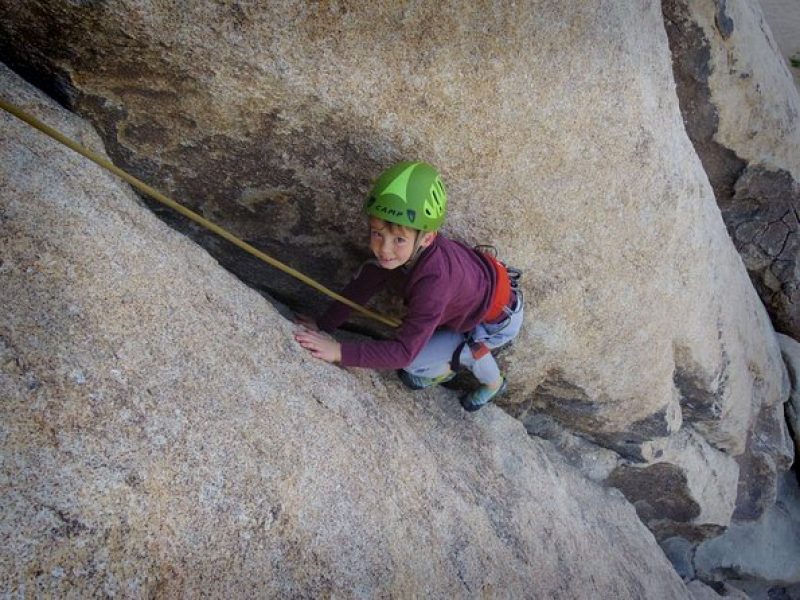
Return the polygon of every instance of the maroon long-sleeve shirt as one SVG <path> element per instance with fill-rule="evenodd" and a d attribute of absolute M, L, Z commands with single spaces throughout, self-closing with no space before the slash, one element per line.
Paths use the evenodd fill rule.
<path fill-rule="evenodd" d="M 342 365 L 382 369 L 394 369 L 408 366 L 439 327 L 467 333 L 481 322 L 491 302 L 494 286 L 494 269 L 480 253 L 462 243 L 448 239 L 439 234 L 411 267 L 388 270 L 368 262 L 343 290 L 342 295 L 360 304 L 364 304 L 376 293 L 389 283 L 400 288 L 407 310 L 406 314 L 392 341 L 342 342 Z M 352 310 L 345 305 L 335 301 L 317 322 L 321 330 L 331 332 L 347 319 Z"/>

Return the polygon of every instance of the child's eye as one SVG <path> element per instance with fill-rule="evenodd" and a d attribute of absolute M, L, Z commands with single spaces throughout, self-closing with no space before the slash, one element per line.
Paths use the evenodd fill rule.
<path fill-rule="evenodd" d="M 400 238 L 400 237 L 395 240 L 397 244 L 404 244 L 408 241 L 404 238 Z"/>

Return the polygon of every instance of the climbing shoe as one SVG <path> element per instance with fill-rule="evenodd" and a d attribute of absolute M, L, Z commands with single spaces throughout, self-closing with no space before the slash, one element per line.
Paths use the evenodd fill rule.
<path fill-rule="evenodd" d="M 456 372 L 452 371 L 443 375 L 431 378 L 411 374 L 407 371 L 400 369 L 398 371 L 398 375 L 402 382 L 408 387 L 415 390 L 424 389 L 439 384 L 448 382 L 456 376 Z"/>
<path fill-rule="evenodd" d="M 483 385 L 477 389 L 467 394 L 461 398 L 461 404 L 464 409 L 470 412 L 475 412 L 506 391 L 507 385 L 506 379 L 504 377 L 501 385 L 496 389 L 491 389 Z"/>

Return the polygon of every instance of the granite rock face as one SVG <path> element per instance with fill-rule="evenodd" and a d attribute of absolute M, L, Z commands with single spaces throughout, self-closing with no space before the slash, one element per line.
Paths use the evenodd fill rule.
<path fill-rule="evenodd" d="M 796 86 L 800 89 L 800 30 L 800 5 L 790 0 L 760 0 L 760 4 L 775 40 L 794 78 Z"/>
<path fill-rule="evenodd" d="M 800 586 L 800 491 L 795 473 L 787 473 L 780 481 L 777 502 L 773 503 L 757 522 L 734 525 L 723 535 L 699 545 L 694 554 L 694 566 L 698 576 L 707 581 L 728 581 L 750 593 L 750 597 L 795 598 Z"/>
<path fill-rule="evenodd" d="M 791 383 L 792 389 L 789 399 L 786 404 L 786 418 L 794 440 L 795 448 L 800 448 L 800 343 L 788 336 L 778 334 L 778 338 L 784 360 L 786 364 Z"/>
<path fill-rule="evenodd" d="M 800 181 L 794 179 L 786 170 L 772 171 L 760 166 L 748 166 L 741 173 L 735 183 L 732 197 L 721 203 L 723 217 L 728 224 L 730 233 L 747 266 L 757 290 L 774 316 L 776 328 L 797 337 L 800 330 L 800 268 L 798 261 L 800 245 L 798 209 L 800 205 Z"/>
<path fill-rule="evenodd" d="M 768 309 L 777 329 L 796 338 L 800 336 L 800 274 L 797 212 L 800 205 L 800 98 L 789 67 L 773 37 L 758 3 L 741 0 L 703 0 L 699 1 L 665 0 L 663 9 L 673 57 L 676 83 L 687 131 L 707 172 L 729 232 L 741 254 L 755 286 Z M 800 11 L 794 2 L 779 8 L 780 1 L 770 5 L 774 22 L 782 12 L 784 23 L 796 22 Z"/>
<path fill-rule="evenodd" d="M 739 589 L 749 598 L 796 598 L 800 589 L 800 493 L 796 470 L 789 471 L 786 457 L 778 469 L 786 471 L 776 481 L 765 479 L 763 489 L 753 488 L 756 493 L 751 499 L 752 504 L 740 503 L 734 513 L 734 523 L 720 535 L 704 541 L 697 538 L 673 537 L 660 541 L 662 548 L 685 581 L 697 577 L 719 589 Z M 793 433 L 795 445 L 800 443 L 798 417 L 798 374 L 800 370 L 800 343 L 782 333 L 777 335 L 790 378 L 792 389 L 790 399 L 785 403 L 786 418 Z M 757 459 L 747 476 L 757 479 L 759 467 Z M 782 406 L 772 418 L 775 423 L 784 421 Z M 647 497 L 641 489 L 625 493 L 630 497 Z M 694 593 L 692 582 L 686 586 Z M 708 471 L 718 467 L 709 464 Z M 765 471 L 775 465 L 766 465 Z M 751 519 L 756 514 L 761 515 L 756 519 Z M 750 440 L 757 445 L 760 441 Z"/>
<path fill-rule="evenodd" d="M 378 172 L 400 158 L 419 157 L 439 165 L 448 184 L 451 209 L 445 233 L 472 243 L 493 243 L 509 263 L 523 269 L 528 318 L 522 335 L 502 360 L 510 378 L 509 409 L 548 415 L 575 434 L 617 453 L 628 467 L 625 477 L 656 483 L 652 469 L 670 448 L 671 462 L 657 471 L 678 471 L 699 511 L 679 526 L 703 531 L 727 523 L 739 499 L 751 499 L 785 453 L 781 435 L 762 416 L 781 404 L 789 391 L 771 324 L 727 233 L 706 174 L 686 133 L 675 92 L 669 47 L 659 2 L 605 2 L 600 5 L 544 0 L 501 6 L 447 2 L 343 4 L 281 3 L 267 5 L 194 2 L 177 16 L 171 3 L 118 0 L 104 3 L 0 2 L 0 49 L 14 67 L 93 122 L 116 162 L 253 243 L 334 288 L 344 284 L 366 254 L 361 200 Z M 316 310 L 324 303 L 290 281 L 238 254 L 216 239 L 165 215 L 238 275 L 299 309 Z M 707 491 L 690 484 L 702 447 L 713 463 L 730 463 Z M 776 453 L 758 461 L 761 477 L 750 481 L 735 472 L 754 458 L 753 435 Z"/>
<path fill-rule="evenodd" d="M 556 598 L 594 597 L 683 598 L 689 594 L 629 504 L 616 492 L 590 483 L 527 435 L 521 424 L 494 406 L 468 417 L 449 390 L 408 394 L 394 378 L 363 371 L 348 371 L 313 360 L 292 339 L 292 326 L 263 297 L 236 279 L 200 248 L 159 221 L 112 176 L 3 112 L 0 116 L 0 426 L 0 532 L 0 591 L 12 597 L 178 597 L 470 596 Z M 98 152 L 103 145 L 90 127 L 0 67 L 2 95 Z"/>

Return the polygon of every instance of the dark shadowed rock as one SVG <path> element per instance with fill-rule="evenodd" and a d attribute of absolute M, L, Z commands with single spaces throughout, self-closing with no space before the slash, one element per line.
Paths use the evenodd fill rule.
<path fill-rule="evenodd" d="M 391 376 L 334 367 L 312 359 L 293 341 L 292 326 L 261 296 L 234 278 L 203 250 L 159 221 L 117 179 L 3 112 L 0 116 L 0 403 L 1 505 L 0 589 L 13 596 L 72 597 L 380 597 L 685 598 L 688 592 L 632 509 L 618 494 L 590 483 L 528 435 L 519 422 L 492 406 L 468 417 L 450 391 L 410 394 Z M 95 131 L 0 67 L 3 95 L 98 152 L 103 148 Z"/>
<path fill-rule="evenodd" d="M 684 0 L 665 0 L 662 4 L 665 25 L 671 49 L 676 87 L 686 130 L 701 160 L 718 199 L 732 196 L 734 183 L 746 164 L 734 151 L 717 142 L 715 136 L 719 127 L 719 111 L 712 99 L 712 93 L 708 83 L 712 68 L 712 49 L 702 27 L 695 22 L 687 4 Z"/>
<path fill-rule="evenodd" d="M 795 450 L 787 427 L 783 404 L 774 407 L 764 408 L 748 439 L 748 451 L 736 459 L 740 467 L 739 489 L 735 511 L 733 516 L 734 520 L 739 522 L 759 519 L 775 502 L 777 484 L 775 474 L 784 472 L 790 468 L 794 460 Z"/>
<path fill-rule="evenodd" d="M 686 523 L 700 515 L 700 507 L 693 499 L 688 487 L 685 475 L 675 466 L 665 463 L 657 463 L 646 467 L 637 467 L 621 466 L 611 473 L 607 481 L 611 485 L 620 489 L 629 501 L 633 503 L 638 515 L 646 522 L 662 519 Z"/>
<path fill-rule="evenodd" d="M 686 133 L 675 93 L 669 49 L 659 2 L 592 3 L 548 0 L 493 5 L 427 1 L 412 3 L 186 3 L 178 18 L 172 5 L 135 0 L 83 3 L 0 0 L 0 50 L 18 68 L 42 82 L 57 82 L 60 99 L 93 122 L 116 162 L 217 222 L 331 287 L 343 286 L 365 255 L 361 201 L 378 172 L 400 158 L 421 157 L 440 166 L 449 189 L 450 211 L 444 233 L 471 243 L 494 243 L 508 262 L 522 269 L 528 318 L 522 333 L 503 361 L 510 383 L 506 401 L 549 414 L 567 428 L 642 465 L 668 462 L 684 474 L 701 512 L 691 528 L 724 527 L 736 497 L 734 458 L 748 452 L 748 436 L 763 408 L 783 403 L 782 363 L 770 323 L 723 225 L 708 179 Z M 257 287 L 299 309 L 318 310 L 325 300 L 160 210 L 161 216 L 205 246 L 222 263 Z M 712 476 L 707 489 L 698 484 L 700 465 L 721 463 L 726 467 Z M 724 11 L 736 23 L 729 41 L 746 31 L 731 0 Z M 720 108 L 717 131 L 728 122 Z"/>
<path fill-rule="evenodd" d="M 699 578 L 709 581 L 728 581 L 752 592 L 752 597 L 795 598 L 794 593 L 786 589 L 794 587 L 796 591 L 800 582 L 800 492 L 795 474 L 790 472 L 781 477 L 776 501 L 757 522 L 732 525 L 723 536 L 701 543 L 695 552 L 694 564 Z"/>
<path fill-rule="evenodd" d="M 671 537 L 660 542 L 660 546 L 675 568 L 677 573 L 682 577 L 684 581 L 690 581 L 695 578 L 695 573 L 693 563 L 693 557 L 696 544 L 680 537 Z"/>
<path fill-rule="evenodd" d="M 796 213 L 800 206 L 800 99 L 786 64 L 757 3 L 734 0 L 705 0 L 698 2 L 667 0 L 662 5 L 672 53 L 677 91 L 686 128 L 707 173 L 730 234 L 745 263 L 749 273 L 777 328 L 796 337 L 800 336 L 799 273 L 797 263 L 800 246 L 797 241 L 798 218 Z M 788 5 L 782 8 L 789 22 L 796 22 L 800 11 Z"/>
<path fill-rule="evenodd" d="M 778 334 L 778 339 L 780 344 L 782 355 L 786 363 L 791 383 L 791 394 L 785 406 L 786 418 L 794 440 L 795 448 L 800 448 L 800 343 L 788 336 Z"/>
<path fill-rule="evenodd" d="M 800 184 L 786 171 L 770 171 L 760 167 L 747 167 L 736 182 L 733 196 L 720 202 L 721 210 L 730 234 L 744 260 L 757 291 L 771 308 L 777 330 L 796 334 L 800 329 L 800 265 L 798 265 L 799 235 Z"/>

